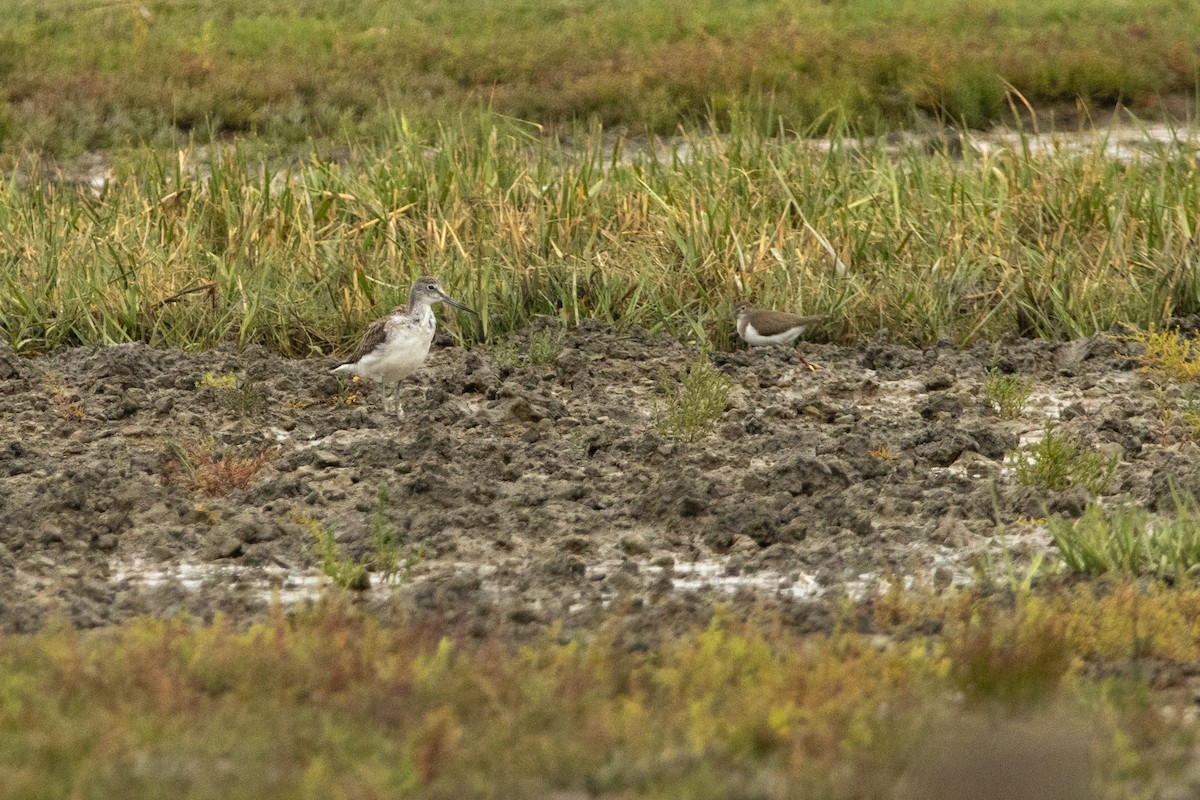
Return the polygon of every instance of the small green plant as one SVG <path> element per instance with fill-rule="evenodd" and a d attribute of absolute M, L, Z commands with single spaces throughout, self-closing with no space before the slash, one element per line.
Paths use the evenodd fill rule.
<path fill-rule="evenodd" d="M 535 365 L 543 365 L 551 363 L 561 353 L 563 345 L 563 336 L 560 330 L 544 329 L 531 335 L 528 346 L 527 357 L 530 364 Z"/>
<path fill-rule="evenodd" d="M 337 585 L 355 591 L 364 591 L 370 587 L 370 580 L 366 565 L 342 556 L 338 547 L 333 529 L 308 514 L 300 514 L 296 520 L 315 538 L 317 554 L 320 560 L 320 570 Z"/>
<path fill-rule="evenodd" d="M 385 513 L 391 499 L 385 486 L 379 490 L 376 509 L 372 517 L 370 529 L 371 540 L 374 548 L 369 570 L 379 574 L 382 581 L 387 582 L 397 576 L 406 577 L 411 574 L 412 568 L 423 559 L 424 551 L 420 549 L 406 557 L 402 557 L 398 531 Z"/>
<path fill-rule="evenodd" d="M 664 374 L 660 379 L 659 390 L 665 401 L 665 408 L 656 408 L 656 426 L 660 434 L 693 442 L 711 431 L 726 408 L 733 385 L 731 379 L 711 365 L 706 353 L 702 352 L 697 361 L 690 366 L 687 374 L 682 380 L 670 379 Z"/>
<path fill-rule="evenodd" d="M 199 380 L 194 383 L 197 390 L 215 397 L 221 407 L 239 417 L 252 417 L 261 414 L 265 408 L 266 398 L 263 388 L 257 383 L 247 383 L 239 381 L 235 374 L 231 372 L 218 375 L 208 372 Z"/>
<path fill-rule="evenodd" d="M 1010 420 L 1019 418 L 1023 414 L 1032 389 L 1033 382 L 1031 378 L 1023 378 L 1017 375 L 1003 373 L 996 366 L 987 370 L 983 394 L 1002 419 Z"/>
<path fill-rule="evenodd" d="M 508 337 L 491 346 L 492 357 L 500 367 L 511 369 L 515 369 L 520 363 L 520 354 L 514 338 Z"/>
<path fill-rule="evenodd" d="M 530 335 L 523 355 L 515 339 L 511 337 L 503 339 L 492 346 L 492 356 L 499 366 L 515 370 L 522 362 L 536 366 L 552 363 L 562 350 L 563 344 L 563 335 L 560 330 L 542 329 Z"/>
<path fill-rule="evenodd" d="M 370 522 L 370 537 L 372 552 L 366 560 L 360 561 L 342 556 L 337 544 L 334 530 L 307 514 L 299 516 L 299 523 L 314 536 L 321 572 L 331 578 L 335 584 L 356 591 L 370 589 L 372 573 L 376 573 L 381 581 L 387 582 L 398 576 L 405 577 L 409 575 L 413 567 L 423 559 L 423 550 L 419 549 L 406 557 L 402 553 L 399 541 L 399 533 L 385 513 L 391 499 L 385 487 L 378 492 L 376 507 Z"/>
<path fill-rule="evenodd" d="M 1027 560 L 1015 558 L 1009 548 L 1002 544 L 999 554 L 986 550 L 974 564 L 975 577 L 980 585 L 1003 589 L 1015 594 L 1028 595 L 1044 575 L 1051 574 L 1056 571 L 1057 565 L 1047 562 L 1044 551 L 1037 551 Z"/>
<path fill-rule="evenodd" d="M 1009 454 L 1008 462 L 1014 468 L 1017 479 L 1023 485 L 1039 486 L 1052 491 L 1060 491 L 1079 486 L 1094 495 L 1101 494 L 1107 487 L 1116 468 L 1117 457 L 1105 458 L 1101 453 L 1087 449 L 1056 431 L 1056 426 L 1052 422 L 1047 424 L 1043 435 L 1039 441 L 1024 446 Z"/>
<path fill-rule="evenodd" d="M 1050 532 L 1065 564 L 1074 571 L 1093 576 L 1109 573 L 1120 573 L 1132 576 L 1148 575 L 1175 580 L 1183 579 L 1200 561 L 1200 513 L 1195 499 L 1190 496 L 1176 496 L 1176 513 L 1174 517 L 1153 514 L 1139 506 L 1126 503 L 1108 510 L 1096 502 L 1090 503 L 1083 516 L 1076 520 L 1054 518 L 1049 521 Z"/>

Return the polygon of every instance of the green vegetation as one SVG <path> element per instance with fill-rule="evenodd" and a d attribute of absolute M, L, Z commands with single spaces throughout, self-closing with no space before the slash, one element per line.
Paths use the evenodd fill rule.
<path fill-rule="evenodd" d="M 1008 460 L 1019 482 L 1025 485 L 1038 486 L 1051 491 L 1060 491 L 1074 487 L 1083 487 L 1089 494 L 1096 495 L 1102 494 L 1108 486 L 1117 464 L 1116 457 L 1108 458 L 1096 451 L 1086 449 L 1066 436 L 1057 432 L 1055 423 L 1048 423 L 1041 438 L 1010 453 Z"/>
<path fill-rule="evenodd" d="M 1065 563 L 1074 571 L 1093 576 L 1114 572 L 1132 576 L 1149 574 L 1178 581 L 1195 573 L 1194 567 L 1200 563 L 1200 513 L 1193 497 L 1179 498 L 1176 516 L 1155 515 L 1138 506 L 1125 504 L 1109 510 L 1097 503 L 1090 504 L 1083 516 L 1076 520 L 1054 518 L 1049 521 L 1050 531 Z"/>
<path fill-rule="evenodd" d="M 491 344 L 490 351 L 493 358 L 499 365 L 512 369 L 523 363 L 535 366 L 551 364 L 562 351 L 564 336 L 562 329 L 544 328 L 531 333 L 527 338 L 523 354 L 516 337 L 507 337 Z"/>
<path fill-rule="evenodd" d="M 293 619 L 278 613 L 245 630 L 223 621 L 146 620 L 91 634 L 56 628 L 36 635 L 0 635 L 4 666 L 0 689 L 0 791 L 6 797 L 68 798 L 85 785 L 90 796 L 203 798 L 386 797 L 535 797 L 567 792 L 626 797 L 795 797 L 786 787 L 803 786 L 807 797 L 889 798 L 902 773 L 952 766 L 929 737 L 971 728 L 974 722 L 1037 721 L 1065 734 L 1096 758 L 1085 765 L 1053 763 L 1058 773 L 1103 790 L 1086 797 L 1154 797 L 1197 742 L 1197 724 L 1169 722 L 1143 679 L 1100 667 L 1092 678 L 1085 664 L 1128 665 L 1131 656 L 1179 670 L 1200 658 L 1195 630 L 1200 593 L 1119 584 L 1103 594 L 1080 588 L 1040 597 L 992 601 L 962 591 L 933 596 L 900 592 L 875 598 L 872 617 L 830 634 L 796 636 L 769 619 L 746 623 L 718 616 L 707 628 L 633 648 L 619 621 L 610 621 L 586 641 L 550 634 L 519 648 L 492 641 L 455 641 L 402 625 L 390 627 L 349 609 L 337 595 Z M 1000 768 L 1027 773 L 1041 761 L 1007 764 L 1000 754 Z M 878 632 L 874 637 L 852 631 L 866 621 Z M 1037 735 L 1030 744 L 1034 754 L 1051 740 Z M 940 633 L 928 634 L 930 620 L 940 620 Z"/>
<path fill-rule="evenodd" d="M 523 328 L 536 316 L 550 315 L 570 326 L 587 317 L 662 330 L 728 347 L 733 339 L 730 309 L 748 295 L 769 306 L 838 313 L 841 338 L 858 340 L 886 328 L 897 339 L 922 344 L 945 338 L 964 344 L 1016 333 L 1054 337 L 1088 335 L 1123 320 L 1146 327 L 1167 316 L 1200 312 L 1200 265 L 1192 251 L 1191 220 L 1200 218 L 1200 171 L 1167 156 L 1117 163 L 1098 144 L 1080 152 L 1039 153 L 1019 146 L 964 158 L 838 140 L 828 152 L 801 139 L 765 137 L 741 117 L 727 137 L 689 130 L 682 141 L 687 156 L 664 156 L 582 129 L 568 142 L 544 138 L 523 124 L 486 114 L 450 119 L 429 139 L 395 130 L 386 151 L 354 150 L 343 166 L 314 157 L 275 169 L 235 146 L 186 150 L 169 159 L 147 153 L 127 155 L 102 193 L 64 185 L 25 187 L 14 180 L 0 185 L 0 333 L 18 351 L 35 352 L 69 344 L 141 341 L 193 349 L 224 343 L 260 343 L 294 356 L 350 348 L 368 322 L 404 298 L 415 275 L 432 272 L 482 316 L 442 314 L 446 327 L 468 344 Z"/>
<path fill-rule="evenodd" d="M 377 574 L 382 582 L 386 583 L 397 577 L 407 577 L 413 568 L 423 557 L 423 548 L 405 557 L 400 542 L 400 533 L 387 515 L 387 510 L 390 504 L 390 497 L 386 487 L 379 489 L 376 507 L 370 522 L 370 539 L 373 550 L 368 566 L 370 571 Z"/>
<path fill-rule="evenodd" d="M 59 155 L 137 143 L 171 145 L 190 132 L 255 134 L 275 144 L 324 138 L 380 141 L 388 136 L 396 108 L 430 128 L 449 109 L 488 105 L 500 113 L 542 122 L 588 119 L 666 133 L 712 114 L 723 128 L 748 96 L 766 121 L 780 116 L 803 128 L 833 112 L 868 128 L 913 123 L 917 110 L 975 125 L 1008 117 L 1010 85 L 1035 105 L 1057 102 L 1103 108 L 1121 102 L 1152 112 L 1171 96 L 1195 92 L 1200 18 L 1190 4 L 1161 0 L 1121 4 L 1090 0 L 1009 0 L 987 3 L 940 0 L 851 0 L 829 3 L 605 0 L 458 3 L 375 0 L 336 4 L 317 0 L 210 0 L 206 2 L 18 0 L 0 8 L 0 148 L 41 148 Z"/>
<path fill-rule="evenodd" d="M 995 409 L 1002 419 L 1010 420 L 1019 418 L 1024 412 L 1033 384 L 1032 378 L 1023 378 L 1018 375 L 1006 374 L 994 367 L 987 371 L 984 387 L 984 397 Z"/>
<path fill-rule="evenodd" d="M 336 541 L 336 534 L 333 529 L 310 515 L 303 514 L 297 517 L 297 521 L 314 537 L 320 571 L 338 586 L 355 591 L 364 591 L 370 587 L 369 571 L 367 565 L 343 556 Z"/>
<path fill-rule="evenodd" d="M 343 555 L 337 543 L 335 530 L 310 515 L 302 514 L 297 521 L 315 538 L 315 546 L 321 572 L 332 580 L 335 585 L 356 591 L 370 589 L 372 573 L 383 583 L 408 575 L 412 569 L 424 557 L 421 550 L 405 555 L 400 543 L 400 534 L 387 515 L 390 499 L 387 489 L 382 487 L 378 493 L 376 507 L 370 520 L 369 539 L 372 550 L 365 559 L 359 560 Z"/>
<path fill-rule="evenodd" d="M 560 330 L 544 329 L 534 333 L 530 336 L 527 355 L 529 363 L 533 365 L 545 365 L 551 363 L 561 353 L 563 344 L 563 334 Z"/>
<path fill-rule="evenodd" d="M 732 380 L 709 362 L 707 354 L 702 352 L 697 361 L 689 366 L 687 374 L 681 379 L 671 379 L 664 374 L 660 379 L 659 391 L 664 400 L 664 408 L 660 409 L 656 406 L 656 427 L 661 435 L 677 438 L 687 441 L 695 441 L 711 432 L 726 409 L 732 389 Z"/>

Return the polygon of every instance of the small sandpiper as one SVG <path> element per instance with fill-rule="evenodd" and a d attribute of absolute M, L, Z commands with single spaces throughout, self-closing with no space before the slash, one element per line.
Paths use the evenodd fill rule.
<path fill-rule="evenodd" d="M 355 352 L 348 361 L 335 368 L 332 372 L 347 374 L 377 381 L 384 385 L 384 411 L 389 411 L 389 395 L 396 414 L 402 417 L 404 413 L 400 403 L 400 382 L 418 369 L 427 357 L 436 329 L 436 319 L 432 310 L 433 303 L 444 302 L 473 314 L 477 312 L 446 295 L 437 279 L 425 276 L 418 279 L 411 289 L 408 304 L 394 308 L 388 316 L 373 323 L 363 336 Z M 389 393 L 388 384 L 393 385 Z"/>
<path fill-rule="evenodd" d="M 748 304 L 740 304 L 735 308 L 736 324 L 738 336 L 751 346 L 782 345 L 790 345 L 811 325 L 827 320 L 830 315 L 817 315 L 803 316 L 777 311 L 757 309 Z M 799 352 L 795 353 L 811 372 L 819 368 L 805 359 Z"/>

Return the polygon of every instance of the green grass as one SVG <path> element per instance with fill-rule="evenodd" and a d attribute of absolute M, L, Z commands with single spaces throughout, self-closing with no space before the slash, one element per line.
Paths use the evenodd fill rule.
<path fill-rule="evenodd" d="M 1049 523 L 1051 533 L 1065 563 L 1074 571 L 1092 576 L 1115 572 L 1133 576 L 1147 574 L 1179 581 L 1194 575 L 1196 565 L 1200 563 L 1200 518 L 1194 498 L 1179 498 L 1177 513 L 1172 516 L 1152 514 L 1143 508 L 1127 504 L 1108 509 L 1096 503 L 1090 504 L 1082 517 L 1074 521 L 1053 517 Z"/>
<path fill-rule="evenodd" d="M 1023 415 L 1033 384 L 1032 378 L 1023 378 L 1018 375 L 1006 374 L 994 367 L 987 370 L 984 386 L 984 396 L 1002 419 L 1011 420 L 1019 418 Z"/>
<path fill-rule="evenodd" d="M 560 793 L 637 798 L 732 797 L 886 798 L 902 776 L 954 767 L 936 743 L 985 721 L 990 729 L 1034 722 L 1074 741 L 1088 763 L 1052 764 L 1067 787 L 1091 798 L 1148 797 L 1171 780 L 1198 738 L 1195 723 L 1171 721 L 1143 678 L 1130 677 L 1130 602 L 1139 604 L 1143 654 L 1160 665 L 1184 667 L 1200 656 L 1193 634 L 1198 594 L 1121 584 L 1102 594 L 1079 590 L 993 601 L 966 592 L 929 596 L 903 591 L 881 596 L 845 631 L 801 637 L 768 618 L 746 622 L 721 614 L 708 625 L 634 647 L 637 634 L 612 618 L 584 639 L 551 632 L 520 647 L 494 639 L 453 640 L 416 625 L 385 626 L 333 599 L 290 619 L 279 612 L 244 630 L 225 621 L 145 620 L 87 634 L 59 628 L 32 635 L 0 635 L 0 793 L 9 798 L 121 797 L 125 798 L 466 797 L 548 797 Z M 1045 765 L 1037 753 L 1057 737 L 1036 735 L 1025 761 L 1002 748 L 971 767 L 1025 773 Z M 1086 664 L 1116 665 L 1092 678 Z M 870 624 L 878 635 L 853 632 Z"/>
<path fill-rule="evenodd" d="M 263 344 L 293 356 L 350 348 L 369 321 L 403 300 L 417 274 L 434 273 L 481 317 L 442 311 L 448 329 L 468 344 L 517 331 L 542 314 L 572 326 L 587 317 L 666 331 L 724 348 L 732 344 L 731 308 L 741 300 L 839 315 L 838 337 L 854 342 L 886 328 L 895 339 L 923 345 L 944 338 L 963 344 L 1015 334 L 1068 337 L 1090 334 L 1124 321 L 1146 328 L 1168 316 L 1200 312 L 1200 264 L 1193 256 L 1191 220 L 1200 218 L 1200 173 L 1169 155 L 1117 164 L 1097 145 L 1078 152 L 1042 153 L 1019 147 L 964 159 L 839 141 L 827 152 L 798 138 L 765 136 L 742 117 L 726 137 L 689 128 L 684 135 L 688 157 L 661 157 L 595 129 L 577 128 L 569 141 L 544 137 L 525 124 L 492 115 L 465 114 L 426 137 L 396 128 L 386 149 L 354 148 L 340 165 L 314 157 L 269 165 L 243 148 L 217 145 L 168 157 L 140 151 L 117 160 L 114 180 L 100 193 L 64 185 L 29 188 L 14 179 L 0 185 L 0 336 L 19 351 L 132 340 L 196 349 L 223 342 Z"/>
<path fill-rule="evenodd" d="M 308 514 L 298 516 L 298 522 L 312 535 L 319 568 L 336 586 L 356 591 L 365 591 L 371 587 L 371 576 L 375 575 L 377 580 L 386 584 L 397 578 L 407 578 L 413 568 L 423 557 L 423 549 L 406 553 L 400 539 L 400 533 L 388 516 L 387 511 L 390 505 L 390 497 L 386 488 L 381 488 L 377 496 L 376 506 L 370 520 L 368 538 L 371 550 L 362 558 L 355 558 L 344 554 L 337 542 L 335 530 Z"/>
<path fill-rule="evenodd" d="M 710 363 L 706 353 L 702 353 L 682 378 L 672 379 L 665 375 L 661 377 L 659 388 L 663 404 L 661 408 L 656 405 L 656 427 L 660 434 L 690 442 L 703 437 L 712 431 L 726 409 L 732 389 L 732 380 Z"/>
<path fill-rule="evenodd" d="M 1009 454 L 1007 461 L 1014 469 L 1017 480 L 1023 485 L 1036 486 L 1052 491 L 1061 491 L 1074 487 L 1083 487 L 1089 494 L 1098 495 L 1105 491 L 1115 470 L 1117 458 L 1105 458 L 1100 452 L 1088 449 L 1069 437 L 1058 432 L 1054 423 L 1047 423 L 1043 436 L 1037 441 L 1026 445 Z"/>
<path fill-rule="evenodd" d="M 585 118 L 663 133 L 713 112 L 722 125 L 746 97 L 803 127 L 833 111 L 867 128 L 912 123 L 916 110 L 981 125 L 1010 114 L 1006 89 L 1011 84 L 1034 104 L 1058 102 L 1110 108 L 1118 100 L 1152 112 L 1170 95 L 1195 93 L 1200 17 L 1189 4 L 1164 0 L 1116 4 L 1099 0 L 1009 0 L 987 3 L 946 0 L 849 0 L 828 3 L 605 0 L 458 3 L 378 0 L 333 4 L 316 0 L 208 0 L 200 4 L 165 0 L 16 0 L 0 11 L 0 148 L 42 148 L 61 155 L 136 143 L 171 145 L 188 132 L 253 134 L 277 143 L 306 141 L 309 137 L 370 139 L 386 135 L 393 108 L 432 123 L 449 109 L 487 104 L 504 114 L 545 122 Z"/>

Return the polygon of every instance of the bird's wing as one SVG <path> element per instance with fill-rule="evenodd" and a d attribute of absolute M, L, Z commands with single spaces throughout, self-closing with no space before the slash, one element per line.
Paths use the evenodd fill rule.
<path fill-rule="evenodd" d="M 756 331 L 761 335 L 768 336 L 779 334 L 796 327 L 818 323 L 829 318 L 829 315 L 822 314 L 818 315 L 803 316 L 777 311 L 760 311 L 756 316 L 754 323 Z"/>
<path fill-rule="evenodd" d="M 356 363 L 385 341 L 388 335 L 387 328 L 387 317 L 378 320 L 369 327 L 362 337 L 355 352 L 345 363 L 350 364 Z"/>

